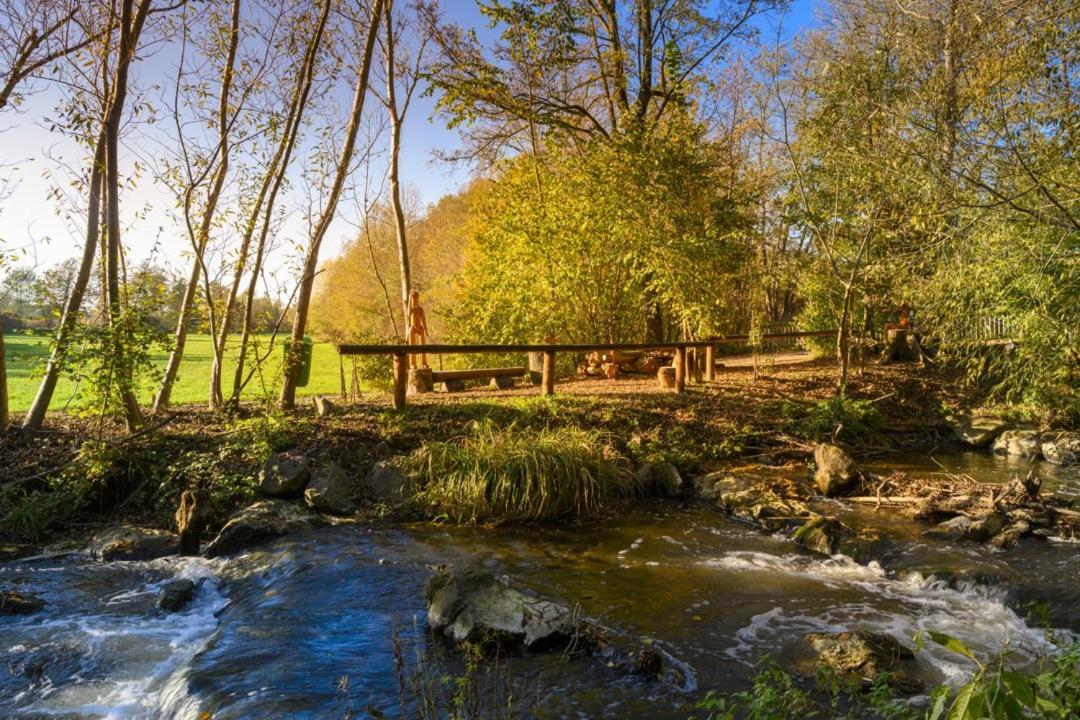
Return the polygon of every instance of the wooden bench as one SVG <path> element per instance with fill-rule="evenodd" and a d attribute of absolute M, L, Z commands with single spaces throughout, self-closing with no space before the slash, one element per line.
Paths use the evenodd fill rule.
<path fill-rule="evenodd" d="M 437 371 L 432 371 L 431 376 L 434 383 L 443 383 L 448 392 L 456 392 L 464 389 L 464 381 L 469 380 L 494 380 L 497 387 L 504 389 L 512 386 L 513 379 L 524 376 L 528 369 L 524 367 L 502 367 L 498 368 L 484 368 Z"/>

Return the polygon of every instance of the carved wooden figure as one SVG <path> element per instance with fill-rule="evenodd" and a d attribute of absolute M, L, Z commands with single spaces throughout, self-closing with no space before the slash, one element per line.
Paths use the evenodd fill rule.
<path fill-rule="evenodd" d="M 418 291 L 414 290 L 410 292 L 408 324 L 409 326 L 408 345 L 426 344 L 427 334 L 426 316 L 424 310 L 420 304 Z M 410 354 L 410 368 L 418 367 L 416 354 Z M 426 353 L 422 353 L 420 367 L 428 367 Z"/>

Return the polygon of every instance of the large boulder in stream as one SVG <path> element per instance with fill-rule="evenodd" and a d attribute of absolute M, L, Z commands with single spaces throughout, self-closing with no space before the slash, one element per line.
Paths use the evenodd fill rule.
<path fill-rule="evenodd" d="M 832 634 L 811 634 L 806 637 L 806 643 L 813 657 L 798 664 L 798 669 L 805 674 L 816 675 L 821 667 L 827 667 L 843 679 L 868 686 L 883 673 L 888 673 L 888 683 L 898 690 L 911 693 L 920 691 L 924 684 L 919 675 L 918 665 L 912 651 L 902 645 L 889 634 L 852 631 Z"/>
<path fill-rule="evenodd" d="M 179 550 L 179 539 L 177 535 L 166 530 L 128 526 L 118 526 L 98 532 L 92 540 L 89 548 L 91 555 L 105 562 L 118 561 L 137 561 L 150 560 L 177 554 Z"/>
<path fill-rule="evenodd" d="M 989 411 L 977 410 L 970 413 L 957 414 L 946 416 L 946 423 L 957 439 L 963 443 L 976 448 L 986 448 L 1007 428 L 1007 423 Z"/>
<path fill-rule="evenodd" d="M 806 549 L 825 556 L 831 556 L 839 552 L 841 541 L 851 533 L 842 524 L 835 520 L 821 516 L 815 516 L 794 531 L 791 537 L 797 543 Z"/>
<path fill-rule="evenodd" d="M 486 570 L 474 568 L 458 571 L 447 568 L 430 578 L 423 592 L 428 604 L 428 623 L 433 630 L 440 631 L 454 641 L 494 642 L 531 648 L 567 647 L 576 635 L 576 625 L 573 611 L 564 605 L 528 596 L 514 588 L 504 579 L 496 577 Z"/>
<path fill-rule="evenodd" d="M 407 458 L 403 456 L 394 456 L 376 463 L 360 483 L 359 490 L 362 495 L 371 499 L 397 504 L 405 501 L 412 497 L 416 487 L 416 481 L 410 471 Z"/>
<path fill-rule="evenodd" d="M 175 612 L 180 610 L 194 598 L 196 586 L 192 580 L 180 578 L 171 580 L 165 583 L 159 591 L 157 599 L 157 607 L 170 612 Z"/>
<path fill-rule="evenodd" d="M 318 518 L 305 507 L 280 500 L 262 500 L 234 514 L 222 528 L 217 536 L 206 548 L 204 554 L 210 558 L 234 554 L 244 549 L 296 531 L 314 526 Z"/>
<path fill-rule="evenodd" d="M 351 515 L 356 511 L 357 503 L 353 498 L 356 484 L 353 477 L 338 464 L 332 462 L 327 467 L 316 472 L 304 493 L 305 503 L 314 510 L 334 515 Z"/>
<path fill-rule="evenodd" d="M 841 447 L 828 443 L 819 443 L 814 450 L 814 482 L 819 492 L 826 497 L 837 497 L 846 494 L 857 484 L 861 477 L 861 471 L 849 455 Z"/>
<path fill-rule="evenodd" d="M 1080 464 L 1080 433 L 1060 433 L 1053 438 L 1042 438 L 1041 451 L 1046 461 L 1059 465 L 1069 465 Z"/>
<path fill-rule="evenodd" d="M 289 497 L 298 495 L 307 485 L 311 477 L 310 465 L 306 457 L 287 453 L 272 453 L 265 462 L 259 476 L 259 492 L 274 497 Z"/>
<path fill-rule="evenodd" d="M 992 448 L 993 454 L 1024 458 L 1036 458 L 1041 455 L 1040 438 L 1038 432 L 1033 430 L 1023 430 L 1015 429 L 1004 431 L 993 443 Z"/>
<path fill-rule="evenodd" d="M 684 494 L 686 487 L 681 475 L 675 466 L 666 462 L 655 461 L 647 463 L 634 472 L 635 479 L 642 493 L 648 497 L 666 497 L 673 498 Z"/>
<path fill-rule="evenodd" d="M 0 615 L 27 615 L 38 611 L 44 608 L 45 602 L 39 598 L 30 594 L 13 591 L 0 591 Z"/>

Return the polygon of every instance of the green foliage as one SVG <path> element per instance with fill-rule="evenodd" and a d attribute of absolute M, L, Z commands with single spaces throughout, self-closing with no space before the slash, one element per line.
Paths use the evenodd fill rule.
<path fill-rule="evenodd" d="M 748 720 L 795 720 L 799 718 L 810 718 L 819 716 L 816 706 L 808 692 L 798 687 L 791 675 L 784 671 L 771 660 L 766 660 L 759 669 L 753 680 L 752 687 L 745 691 L 729 694 L 721 694 L 710 691 L 698 704 L 698 708 L 707 712 L 706 720 L 734 720 L 739 717 Z"/>
<path fill-rule="evenodd" d="M 423 482 L 416 501 L 435 516 L 445 516 L 458 523 L 525 522 L 548 520 L 569 516 L 593 516 L 639 492 L 638 484 L 626 460 L 610 447 L 608 438 L 598 433 L 571 427 L 533 429 L 514 426 L 501 427 L 489 422 L 478 422 L 468 436 L 450 441 L 425 443 L 412 460 Z"/>
<path fill-rule="evenodd" d="M 806 403 L 785 400 L 780 407 L 781 413 L 786 420 L 791 433 L 799 437 L 816 441 L 831 439 L 835 435 L 837 439 L 852 442 L 871 440 L 882 435 L 882 420 L 879 412 L 869 401 L 838 396 L 819 401 Z"/>

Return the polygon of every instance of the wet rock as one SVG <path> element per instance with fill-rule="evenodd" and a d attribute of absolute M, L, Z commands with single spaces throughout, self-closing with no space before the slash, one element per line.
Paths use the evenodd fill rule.
<path fill-rule="evenodd" d="M 995 454 L 1024 458 L 1035 458 L 1041 455 L 1040 441 L 1039 434 L 1032 430 L 1005 430 L 993 443 L 992 449 Z"/>
<path fill-rule="evenodd" d="M 360 484 L 360 491 L 364 496 L 377 500 L 397 503 L 409 499 L 414 493 L 416 482 L 408 469 L 407 460 L 402 456 L 397 456 L 376 463 Z"/>
<path fill-rule="evenodd" d="M 1004 528 L 1005 523 L 1003 518 L 995 513 L 991 513 L 973 518 L 963 515 L 959 515 L 949 520 L 943 522 L 923 532 L 923 536 L 950 541 L 967 541 L 984 542 L 1001 532 Z"/>
<path fill-rule="evenodd" d="M 1007 424 L 1001 419 L 986 411 L 977 410 L 971 413 L 947 416 L 946 422 L 954 434 L 961 442 L 974 447 L 987 447 L 1007 428 Z"/>
<path fill-rule="evenodd" d="M 848 556 L 858 563 L 864 565 L 874 561 L 879 562 L 895 549 L 895 545 L 888 536 L 875 529 L 865 528 L 855 534 L 842 536 L 835 552 Z"/>
<path fill-rule="evenodd" d="M 279 500 L 262 500 L 234 514 L 222 528 L 218 535 L 206 548 L 204 553 L 206 557 L 215 557 L 233 554 L 247 548 L 292 532 L 311 527 L 316 524 L 316 517 L 304 507 Z"/>
<path fill-rule="evenodd" d="M 990 544 L 1001 549 L 1008 549 L 1014 546 L 1025 536 L 1031 532 L 1031 525 L 1026 521 L 1020 520 L 1013 523 L 990 539 Z"/>
<path fill-rule="evenodd" d="M 90 551 L 92 555 L 105 562 L 118 561 L 136 561 L 149 560 L 177 554 L 179 547 L 179 540 L 177 535 L 165 530 L 130 526 L 118 526 L 100 532 L 91 540 Z"/>
<path fill-rule="evenodd" d="M 573 610 L 563 605 L 527 596 L 510 586 L 508 582 L 483 569 L 452 570 L 444 569 L 429 579 L 424 591 L 428 606 L 428 623 L 433 630 L 440 631 L 454 641 L 495 642 L 535 649 L 554 648 L 565 649 L 577 634 Z"/>
<path fill-rule="evenodd" d="M 638 647 L 626 652 L 615 650 L 611 653 L 617 656 L 612 663 L 623 672 L 650 680 L 668 683 L 683 690 L 688 690 L 696 685 L 696 678 L 691 668 L 684 662 L 676 658 L 652 640 L 645 639 Z"/>
<path fill-rule="evenodd" d="M 1041 451 L 1045 459 L 1049 462 L 1060 465 L 1069 465 L 1080 464 L 1080 434 L 1072 433 L 1062 433 L 1051 439 L 1044 439 L 1041 445 Z"/>
<path fill-rule="evenodd" d="M 194 598 L 195 588 L 194 582 L 188 579 L 174 579 L 164 584 L 159 591 L 157 598 L 157 606 L 165 611 L 175 612 L 180 610 Z"/>
<path fill-rule="evenodd" d="M 32 555 L 34 553 L 35 547 L 31 545 L 5 543 L 0 545 L 0 562 L 4 562 Z"/>
<path fill-rule="evenodd" d="M 754 479 L 746 477 L 737 477 L 722 471 L 718 471 L 703 475 L 695 476 L 692 481 L 693 493 L 702 499 L 711 500 L 719 499 L 724 493 L 731 493 L 753 488 Z"/>
<path fill-rule="evenodd" d="M 677 468 L 670 463 L 662 462 L 651 462 L 644 465 L 633 473 L 642 491 L 646 496 L 663 497 L 679 497 L 685 490 L 685 484 Z"/>
<path fill-rule="evenodd" d="M 286 497 L 298 495 L 309 482 L 311 475 L 308 459 L 302 456 L 280 453 L 273 453 L 266 460 L 260 474 L 259 492 L 274 497 Z"/>
<path fill-rule="evenodd" d="M 800 525 L 812 514 L 807 506 L 797 499 L 781 497 L 768 490 L 759 488 L 751 488 L 721 493 L 720 506 L 735 517 L 756 526 L 773 531 L 777 531 Z"/>
<path fill-rule="evenodd" d="M 792 535 L 792 539 L 807 550 L 827 556 L 831 556 L 837 553 L 842 538 L 848 533 L 842 524 L 829 518 L 819 516 L 811 519 L 795 530 Z"/>
<path fill-rule="evenodd" d="M 338 463 L 332 463 L 326 468 L 316 471 L 304 494 L 305 501 L 308 506 L 317 511 L 335 515 L 349 515 L 354 513 L 356 509 L 356 503 L 353 497 L 355 483 L 353 478 Z"/>
<path fill-rule="evenodd" d="M 917 692 L 923 688 L 914 654 L 891 636 L 886 634 L 854 631 L 831 634 L 811 634 L 806 637 L 806 641 L 814 655 L 813 660 L 802 665 L 801 669 L 808 674 L 816 674 L 818 667 L 828 667 L 846 680 L 869 685 L 883 673 L 888 673 L 888 684 L 904 692 Z"/>
<path fill-rule="evenodd" d="M 861 472 L 855 463 L 845 451 L 836 445 L 825 443 L 819 443 L 814 450 L 814 461 L 815 465 L 814 482 L 819 492 L 826 497 L 836 497 L 846 494 L 860 480 Z"/>
<path fill-rule="evenodd" d="M 30 594 L 13 591 L 0 591 L 0 615 L 27 615 L 38 611 L 44 608 L 45 602 L 39 598 Z"/>

